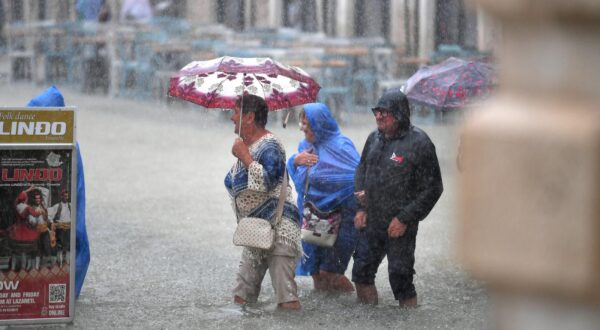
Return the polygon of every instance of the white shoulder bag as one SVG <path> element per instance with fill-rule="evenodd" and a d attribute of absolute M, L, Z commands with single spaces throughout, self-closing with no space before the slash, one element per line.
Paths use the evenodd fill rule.
<path fill-rule="evenodd" d="M 244 246 L 252 248 L 256 248 L 265 250 L 269 250 L 273 247 L 275 240 L 275 228 L 281 220 L 285 200 L 287 192 L 288 181 L 287 170 L 284 173 L 284 177 L 282 186 L 276 211 L 276 219 L 273 225 L 269 220 L 255 217 L 245 217 L 239 220 L 233 238 L 233 244 L 237 246 Z M 237 204 L 234 199 L 235 206 L 237 211 Z"/>

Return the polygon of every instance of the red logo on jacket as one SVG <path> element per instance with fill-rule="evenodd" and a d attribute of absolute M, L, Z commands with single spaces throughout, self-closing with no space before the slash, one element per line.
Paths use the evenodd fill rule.
<path fill-rule="evenodd" d="M 400 164 L 401 163 L 405 160 L 404 159 L 402 156 L 397 156 L 394 152 L 390 158 L 392 160 Z"/>

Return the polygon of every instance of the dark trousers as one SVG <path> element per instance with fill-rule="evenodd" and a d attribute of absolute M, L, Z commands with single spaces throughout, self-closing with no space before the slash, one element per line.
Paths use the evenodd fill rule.
<path fill-rule="evenodd" d="M 389 280 L 395 299 L 400 301 L 412 298 L 416 296 L 416 291 L 413 283 L 414 269 L 414 255 L 416 243 L 416 237 L 418 229 L 418 223 L 409 225 L 403 236 L 395 239 L 390 239 L 385 231 L 375 231 L 363 230 L 359 235 L 358 243 L 354 257 L 354 264 L 352 272 L 352 281 L 359 284 L 374 284 L 375 279 L 378 268 L 385 256 L 388 260 L 388 268 Z M 364 250 L 368 250 L 365 254 Z"/>
<path fill-rule="evenodd" d="M 70 229 L 58 229 L 57 227 L 56 231 L 56 235 L 58 246 L 64 251 L 69 251 L 70 249 Z"/>
<path fill-rule="evenodd" d="M 40 235 L 38 243 L 40 254 L 42 256 L 51 256 L 49 255 L 55 256 L 56 254 L 56 248 L 51 246 L 50 237 L 50 235 L 48 231 L 43 231 L 45 232 L 40 233 Z"/>

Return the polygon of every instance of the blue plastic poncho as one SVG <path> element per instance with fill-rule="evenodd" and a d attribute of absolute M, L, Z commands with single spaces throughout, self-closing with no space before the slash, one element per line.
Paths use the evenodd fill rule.
<path fill-rule="evenodd" d="M 76 258 L 75 265 L 76 270 L 75 275 L 76 297 L 79 297 L 90 261 L 89 243 L 85 223 L 85 187 L 83 165 L 78 143 L 76 143 L 77 163 L 77 200 L 76 245 Z M 63 96 L 55 86 L 52 86 L 32 99 L 27 105 L 29 107 L 64 107 L 65 105 Z"/>
<path fill-rule="evenodd" d="M 338 207 L 348 198 L 354 195 L 354 174 L 360 160 L 360 156 L 351 140 L 342 135 L 336 122 L 326 105 L 319 103 L 312 103 L 304 105 L 304 111 L 316 139 L 314 145 L 305 139 L 299 143 L 298 153 L 312 149 L 314 154 L 318 155 L 319 159 L 316 165 L 311 168 L 309 175 L 309 187 L 307 195 L 307 199 L 314 203 L 321 211 L 329 211 Z M 295 167 L 293 163 L 297 154 L 293 154 L 288 161 L 288 171 L 294 182 L 298 196 L 298 206 L 302 210 L 305 181 L 308 167 L 302 166 Z"/>
<path fill-rule="evenodd" d="M 348 198 L 353 198 L 354 188 L 354 174 L 359 163 L 360 157 L 352 141 L 341 133 L 337 124 L 326 105 L 319 103 L 304 104 L 304 111 L 316 140 L 314 144 L 304 139 L 299 143 L 298 153 L 310 150 L 319 157 L 317 164 L 310 169 L 309 178 L 309 186 L 306 198 L 313 203 L 321 210 L 326 212 L 339 207 L 348 202 Z M 297 201 L 299 209 L 303 210 L 305 182 L 308 168 L 304 166 L 294 166 L 294 160 L 298 154 L 293 154 L 288 161 L 288 172 L 294 183 L 297 193 Z M 304 252 L 307 258 L 297 265 L 296 275 L 310 275 L 314 267 L 311 262 L 315 247 L 309 244 L 303 244 Z"/>

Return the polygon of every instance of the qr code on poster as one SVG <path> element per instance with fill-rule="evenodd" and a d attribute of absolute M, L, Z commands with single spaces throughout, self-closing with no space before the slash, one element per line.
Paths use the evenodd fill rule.
<path fill-rule="evenodd" d="M 62 303 L 66 301 L 66 284 L 49 284 L 49 303 Z"/>

